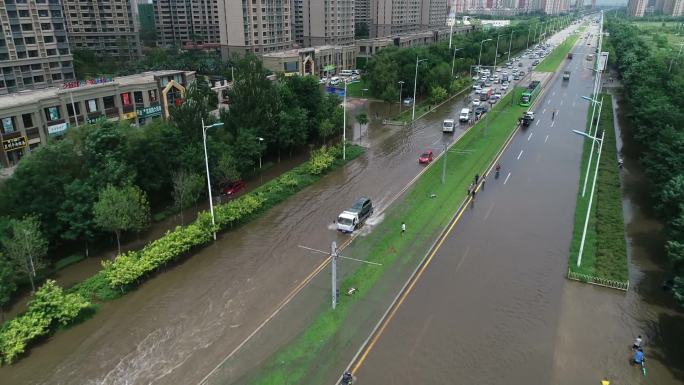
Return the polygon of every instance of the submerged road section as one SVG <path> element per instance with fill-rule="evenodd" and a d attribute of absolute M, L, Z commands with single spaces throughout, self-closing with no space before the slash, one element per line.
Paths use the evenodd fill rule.
<path fill-rule="evenodd" d="M 470 207 L 465 209 L 457 225 L 435 253 L 434 258 L 396 310 L 390 312 L 350 366 L 359 384 L 402 383 L 421 384 L 471 383 L 476 384 L 552 384 L 554 347 L 573 221 L 583 139 L 572 133 L 573 129 L 584 130 L 589 105 L 580 97 L 592 91 L 593 75 L 585 58 L 595 47 L 578 43 L 573 50 L 574 59 L 563 64 L 536 104 L 534 123 L 518 132 L 500 159 L 502 169 L 498 179 L 491 173 Z M 558 74 L 566 69 L 572 71 L 570 81 L 564 81 Z M 574 26 L 553 37 L 558 44 Z"/>

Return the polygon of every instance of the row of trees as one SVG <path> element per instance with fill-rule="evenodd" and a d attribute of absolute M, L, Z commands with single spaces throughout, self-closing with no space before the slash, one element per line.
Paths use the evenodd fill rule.
<path fill-rule="evenodd" d="M 452 63 L 454 75 L 468 73 L 472 65 L 478 65 L 481 42 L 486 39 L 493 39 L 483 44 L 481 61 L 483 65 L 493 65 L 496 48 L 497 36 L 500 36 L 497 62 L 503 64 L 507 60 L 509 43 L 511 44 L 511 56 L 535 43 L 534 30 L 540 24 L 531 22 L 514 26 L 486 31 L 480 30 L 461 35 L 455 35 L 452 42 L 452 50 L 448 46 L 448 42 L 426 46 L 402 48 L 391 47 L 384 49 L 370 59 L 366 68 L 368 72 L 365 78 L 372 94 L 381 99 L 390 102 L 398 101 L 400 97 L 399 93 L 401 88 L 398 82 L 404 81 L 402 97 L 412 95 L 416 64 L 416 58 L 428 60 L 420 63 L 417 86 L 417 94 L 450 93 L 458 92 L 463 85 L 455 83 L 452 77 Z M 453 48 L 459 49 L 454 55 Z"/>
<path fill-rule="evenodd" d="M 659 49 L 646 42 L 639 29 L 622 21 L 611 19 L 605 26 L 610 33 L 610 43 L 613 47 L 612 53 L 617 57 L 617 64 L 630 106 L 629 119 L 635 126 L 637 139 L 641 145 L 642 162 L 649 177 L 653 183 L 651 190 L 655 204 L 655 210 L 665 223 L 665 231 L 668 237 L 666 248 L 675 278 L 674 294 L 679 303 L 684 305 L 684 173 L 681 166 L 684 162 L 684 120 L 684 68 L 680 61 L 676 63 L 677 47 L 671 46 Z"/>
<path fill-rule="evenodd" d="M 114 234 L 118 245 L 122 234 L 144 231 L 150 223 L 150 211 L 160 211 L 171 205 L 178 211 L 190 206 L 206 192 L 201 120 L 210 125 L 217 120 L 209 113 L 216 107 L 217 97 L 205 82 L 198 80 L 188 88 L 183 105 L 172 110 L 170 122 L 158 120 L 139 128 L 127 124 L 106 122 L 72 128 L 65 137 L 41 146 L 21 161 L 12 177 L 0 186 L 0 240 L 3 246 L 0 258 L 0 306 L 8 301 L 17 284 L 40 277 L 41 268 L 54 262 L 54 257 L 83 246 L 108 240 Z M 309 143 L 324 141 L 342 129 L 342 113 L 339 98 L 323 93 L 316 79 L 308 77 L 292 77 L 274 82 L 266 79 L 266 71 L 257 57 L 249 56 L 236 61 L 234 88 L 230 91 L 231 107 L 219 117 L 224 126 L 207 131 L 209 167 L 215 187 L 253 171 L 260 156 L 277 158 Z M 31 241 L 26 240 L 26 233 L 31 233 Z"/>

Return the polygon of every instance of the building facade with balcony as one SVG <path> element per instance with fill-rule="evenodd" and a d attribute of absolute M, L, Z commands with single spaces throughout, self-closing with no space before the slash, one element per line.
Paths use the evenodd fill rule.
<path fill-rule="evenodd" d="M 360 39 L 355 42 L 358 51 L 357 58 L 363 58 L 365 60 L 376 54 L 381 49 L 392 46 L 401 47 L 408 47 L 430 45 L 442 41 L 448 41 L 450 30 L 448 27 L 444 27 L 425 31 L 399 34 L 390 36 L 367 39 Z M 462 34 L 469 33 L 477 28 L 475 25 L 462 25 L 453 27 L 453 34 Z"/>
<path fill-rule="evenodd" d="M 70 127 L 88 123 L 93 123 L 101 119 L 113 121 L 127 120 L 136 125 L 142 125 L 153 118 L 164 116 L 165 110 L 162 93 L 172 80 L 177 84 L 185 87 L 195 79 L 195 71 L 156 71 L 115 78 L 102 78 L 68 82 L 59 87 L 52 87 L 39 90 L 30 90 L 8 95 L 0 96 L 0 140 L 3 144 L 0 148 L 0 163 L 4 168 L 16 165 L 22 156 L 44 143 L 50 138 L 64 135 Z M 167 96 L 168 105 L 177 104 L 182 101 L 178 92 L 171 91 Z"/>
<path fill-rule="evenodd" d="M 0 95 L 16 92 L 27 89 L 37 89 L 47 87 L 74 79 L 73 59 L 71 53 L 60 0 L 1 0 L 0 5 Z"/>
<path fill-rule="evenodd" d="M 323 46 L 289 50 L 285 51 L 270 53 L 262 55 L 264 67 L 276 73 L 319 76 L 326 75 L 331 75 L 336 73 L 343 69 L 355 69 L 356 47 L 353 45 L 346 46 Z"/>

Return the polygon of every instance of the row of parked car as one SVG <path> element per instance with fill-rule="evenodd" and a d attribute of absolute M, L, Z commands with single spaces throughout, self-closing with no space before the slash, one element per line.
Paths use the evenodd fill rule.
<path fill-rule="evenodd" d="M 341 70 L 339 74 L 331 77 L 324 77 L 320 79 L 319 84 L 328 84 L 334 86 L 345 83 L 349 83 L 353 81 L 360 80 L 360 71 L 356 69 L 351 70 Z"/>

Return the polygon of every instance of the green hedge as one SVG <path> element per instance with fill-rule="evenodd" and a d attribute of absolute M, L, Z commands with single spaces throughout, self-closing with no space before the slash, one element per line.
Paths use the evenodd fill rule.
<path fill-rule="evenodd" d="M 33 298 L 28 305 L 28 311 L 4 324 L 0 330 L 0 363 L 11 363 L 20 355 L 24 353 L 29 343 L 36 338 L 46 335 L 59 326 L 66 326 L 75 321 L 84 310 L 94 306 L 80 295 L 75 293 L 64 293 L 62 288 L 56 285 L 55 280 L 47 280 L 36 292 Z"/>

